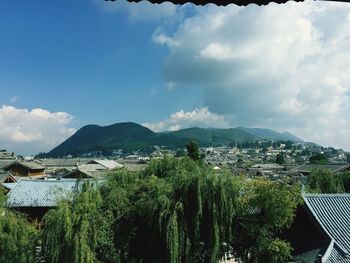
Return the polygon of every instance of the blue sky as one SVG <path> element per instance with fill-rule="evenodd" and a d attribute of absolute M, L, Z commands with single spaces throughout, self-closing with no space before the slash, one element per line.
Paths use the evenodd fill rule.
<path fill-rule="evenodd" d="M 170 3 L 155 5 L 149 3 L 107 2 L 100 0 L 23 1 L 1 1 L 0 11 L 0 147 L 23 153 L 32 153 L 49 150 L 68 137 L 81 127 L 90 123 L 105 125 L 125 121 L 138 122 L 156 131 L 173 130 L 194 126 L 223 128 L 241 126 L 270 128 L 280 131 L 288 131 L 306 140 L 349 150 L 350 122 L 350 44 L 349 40 L 350 8 L 347 4 L 309 1 L 301 3 L 288 2 L 284 5 L 271 4 L 261 7 L 255 5 L 218 7 L 212 5 L 197 7 L 192 5 L 176 6 Z"/>
<path fill-rule="evenodd" d="M 114 122 L 130 120 L 138 122 L 166 117 L 166 114 L 181 108 L 192 108 L 197 101 L 191 96 L 185 96 L 181 93 L 167 91 L 162 76 L 162 63 L 168 48 L 155 44 L 151 37 L 161 21 L 151 19 L 138 21 L 130 20 L 127 10 L 109 11 L 102 8 L 94 1 L 55 1 L 44 3 L 40 1 L 27 1 L 17 2 L 7 1 L 2 4 L 0 16 L 1 51 L 0 70 L 1 104 L 10 104 L 11 98 L 17 97 L 16 107 L 29 109 L 39 107 L 53 112 L 62 111 L 68 112 L 76 117 L 76 127 L 89 123 L 108 124 Z"/>

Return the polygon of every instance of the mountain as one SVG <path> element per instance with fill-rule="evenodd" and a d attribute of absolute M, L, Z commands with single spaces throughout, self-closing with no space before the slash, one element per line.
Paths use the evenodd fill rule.
<path fill-rule="evenodd" d="M 264 138 L 277 140 L 290 140 L 295 141 L 300 139 L 290 134 L 276 132 L 271 130 L 243 128 L 217 129 L 212 128 L 206 129 L 196 127 L 170 132 L 157 133 L 139 124 L 130 122 L 119 123 L 108 126 L 88 125 L 81 128 L 73 135 L 48 153 L 46 157 L 55 157 L 64 156 L 70 154 L 79 154 L 97 151 L 109 151 L 115 149 L 122 149 L 126 152 L 131 152 L 136 150 L 140 150 L 144 152 L 151 152 L 155 145 L 164 146 L 171 149 L 183 148 L 189 140 L 196 140 L 202 147 L 213 146 L 227 145 L 232 142 L 241 142 L 254 141 L 260 138 Z"/>
<path fill-rule="evenodd" d="M 97 125 L 88 125 L 81 128 L 73 135 L 48 153 L 48 156 L 60 156 L 70 154 L 75 154 L 94 151 L 127 147 L 131 149 L 146 148 L 143 141 L 153 137 L 155 133 L 149 129 L 138 124 L 130 122 L 124 122 L 102 127 Z"/>
<path fill-rule="evenodd" d="M 273 130 L 260 128 L 254 128 L 238 127 L 237 129 L 243 130 L 244 131 L 248 133 L 261 139 L 276 140 L 287 141 L 289 140 L 295 142 L 303 142 L 303 140 L 287 132 L 280 133 Z"/>

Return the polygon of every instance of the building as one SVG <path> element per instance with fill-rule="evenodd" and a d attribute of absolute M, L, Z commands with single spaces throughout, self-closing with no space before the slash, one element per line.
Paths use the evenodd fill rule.
<path fill-rule="evenodd" d="M 10 164 L 4 167 L 3 166 L 3 170 L 11 174 L 12 176 L 17 177 L 26 177 L 34 179 L 39 179 L 44 178 L 46 177 L 45 172 L 45 167 L 38 163 L 34 161 L 15 161 Z"/>
<path fill-rule="evenodd" d="M 298 208 L 295 220 L 291 228 L 286 232 L 285 237 L 292 244 L 293 250 L 294 262 L 348 263 L 350 262 L 350 194 L 303 194 L 304 206 Z"/>
<path fill-rule="evenodd" d="M 80 162 L 80 159 L 65 159 L 61 158 L 63 159 L 45 159 L 41 161 L 41 165 L 45 167 L 46 169 L 46 173 L 48 173 L 52 174 L 57 173 L 63 170 L 67 171 L 71 171 L 75 169 L 76 169 Z"/>
<path fill-rule="evenodd" d="M 27 214 L 30 219 L 36 219 L 41 220 L 45 214 L 49 209 L 57 206 L 59 200 L 71 198 L 75 192 L 80 190 L 83 183 L 86 182 L 96 185 L 99 181 L 69 179 L 53 180 L 38 180 L 22 179 L 17 182 L 7 195 L 7 206 L 20 212 Z"/>
<path fill-rule="evenodd" d="M 321 170 L 319 169 L 325 170 L 329 170 L 330 172 L 334 174 L 347 171 L 350 171 L 350 164 L 346 163 L 348 164 L 305 164 L 297 167 L 290 172 L 292 172 L 296 174 L 304 176 L 308 176 L 313 170 Z"/>
<path fill-rule="evenodd" d="M 125 166 L 113 160 L 105 160 L 95 159 L 90 161 L 89 161 L 85 164 L 93 164 L 100 165 L 106 169 L 109 170 L 115 169 L 119 169 L 124 167 Z"/>

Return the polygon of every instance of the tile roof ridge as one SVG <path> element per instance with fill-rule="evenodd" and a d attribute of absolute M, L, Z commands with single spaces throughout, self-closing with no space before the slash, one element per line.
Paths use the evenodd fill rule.
<path fill-rule="evenodd" d="M 305 199 L 305 197 L 317 198 L 330 197 L 350 197 L 350 193 L 320 193 L 322 194 L 318 193 L 302 193 L 303 198 Z"/>

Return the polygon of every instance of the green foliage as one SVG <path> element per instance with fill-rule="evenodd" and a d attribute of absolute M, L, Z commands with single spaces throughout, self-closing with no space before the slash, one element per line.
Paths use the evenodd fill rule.
<path fill-rule="evenodd" d="M 349 193 L 350 191 L 350 172 L 347 172 L 340 174 L 339 177 L 343 184 L 345 192 Z"/>
<path fill-rule="evenodd" d="M 162 262 L 178 263 L 182 262 L 205 263 L 218 262 L 227 250 L 227 246 L 233 249 L 235 256 L 244 262 L 280 262 L 289 258 L 291 250 L 290 245 L 277 237 L 280 232 L 291 224 L 295 208 L 300 202 L 299 188 L 265 180 L 240 181 L 224 169 L 219 175 L 213 169 L 186 157 L 178 159 L 167 157 L 161 160 L 153 160 L 143 172 L 133 173 L 122 170 L 110 175 L 107 182 L 99 188 L 92 188 L 87 186 L 70 201 L 62 201 L 56 210 L 50 211 L 45 217 L 45 228 L 43 234 L 43 250 L 47 262 L 141 262 L 145 263 Z"/>
<path fill-rule="evenodd" d="M 290 259 L 292 250 L 290 244 L 287 242 L 278 238 L 274 238 L 270 237 L 268 233 L 263 233 L 258 239 L 258 243 L 257 248 L 253 250 L 252 258 L 255 258 L 253 262 L 270 263 L 277 263 L 286 262 Z"/>
<path fill-rule="evenodd" d="M 36 262 L 36 247 L 38 244 L 38 233 L 34 225 L 28 223 L 26 218 L 18 214 L 11 211 L 4 207 L 5 195 L 0 188 L 0 262 L 4 262 L 15 263 L 21 262 L 25 263 Z"/>
<path fill-rule="evenodd" d="M 74 197 L 72 201 L 63 200 L 59 205 L 57 209 L 49 211 L 44 217 L 45 227 L 43 233 L 42 243 L 43 255 L 48 262 L 57 263 L 61 262 L 84 263 L 92 263 L 97 261 L 98 249 L 104 249 L 105 239 L 108 238 L 108 230 L 109 226 L 106 220 L 109 219 L 108 214 L 104 216 L 103 211 L 100 210 L 102 200 L 98 190 L 96 190 L 87 184 L 83 184 L 81 192 Z M 113 254 L 113 246 L 112 251 L 108 251 L 109 254 Z"/>
<path fill-rule="evenodd" d="M 276 163 L 280 165 L 284 164 L 285 162 L 285 158 L 283 154 L 282 153 L 278 153 L 276 157 Z"/>
<path fill-rule="evenodd" d="M 311 173 L 308 178 L 308 184 L 312 192 L 313 191 L 319 193 L 337 193 L 344 192 L 344 186 L 342 181 L 340 177 L 332 174 L 331 171 L 323 169 L 316 169 L 311 172 Z"/>
<path fill-rule="evenodd" d="M 319 154 L 312 155 L 309 159 L 310 163 L 313 164 L 326 164 L 328 163 L 328 159 L 327 158 L 324 154 L 318 153 Z"/>
<path fill-rule="evenodd" d="M 241 190 L 241 194 L 239 202 L 240 206 L 236 226 L 236 236 L 233 243 L 233 247 L 237 257 L 241 258 L 245 262 L 284 262 L 279 260 L 289 258 L 291 250 L 290 245 L 284 241 L 277 238 L 282 230 L 290 226 L 293 221 L 295 208 L 302 202 L 299 186 L 292 186 L 280 183 L 273 182 L 266 179 L 256 179 L 249 181 L 244 181 Z"/>
<path fill-rule="evenodd" d="M 198 143 L 194 141 L 191 141 L 186 144 L 186 148 L 188 153 L 188 157 L 195 161 L 201 160 L 200 159 L 201 155 L 200 154 L 199 147 Z"/>

